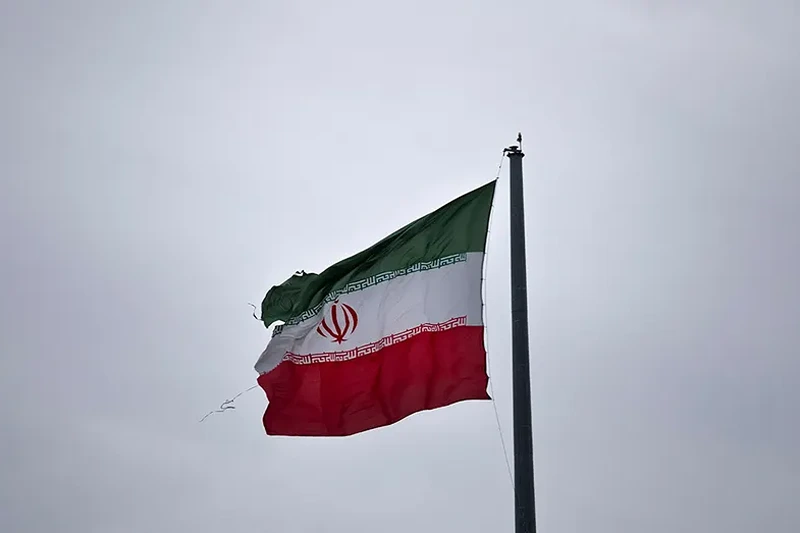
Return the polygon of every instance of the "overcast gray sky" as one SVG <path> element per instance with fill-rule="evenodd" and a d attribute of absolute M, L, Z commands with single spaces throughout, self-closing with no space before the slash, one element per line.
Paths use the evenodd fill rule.
<path fill-rule="evenodd" d="M 541 533 L 796 532 L 800 527 L 800 240 L 795 233 L 800 223 L 800 7 L 793 1 L 630 2 L 606 0 L 557 2 L 359 1 L 2 1 L 0 7 L 0 530 L 11 533 L 60 532 L 228 531 L 303 532 L 513 531 L 512 488 L 491 403 L 467 403 L 411 417 L 395 425 L 344 439 L 267 438 L 260 421 L 266 402 L 259 389 L 239 398 L 237 410 L 196 423 L 205 412 L 255 381 L 254 363 L 269 338 L 247 305 L 297 270 L 318 271 L 493 177 L 502 151 L 521 129 L 524 134 L 537 502 Z M 504 169 L 490 232 L 486 314 L 494 392 L 506 441 L 511 446 L 507 181 Z"/>

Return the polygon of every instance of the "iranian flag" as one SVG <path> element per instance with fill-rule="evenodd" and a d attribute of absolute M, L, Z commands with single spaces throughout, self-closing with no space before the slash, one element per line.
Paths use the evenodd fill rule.
<path fill-rule="evenodd" d="M 255 365 L 259 382 L 269 402 L 263 420 L 267 434 L 301 436 L 344 436 L 391 424 L 416 412 L 443 407 L 463 400 L 488 400 L 482 305 L 482 270 L 489 217 L 496 183 L 492 182 L 462 196 L 435 211 L 411 223 L 371 247 L 326 269 L 320 274 L 299 273 L 269 291 L 262 303 L 262 319 L 267 327 L 280 320 L 269 343 Z"/>

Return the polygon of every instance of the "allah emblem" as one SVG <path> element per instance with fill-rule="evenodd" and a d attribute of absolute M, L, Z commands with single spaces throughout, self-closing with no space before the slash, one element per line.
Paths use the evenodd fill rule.
<path fill-rule="evenodd" d="M 329 313 L 323 319 L 316 330 L 319 335 L 339 344 L 343 342 L 356 330 L 358 323 L 358 315 L 352 307 L 336 300 L 330 309 Z"/>

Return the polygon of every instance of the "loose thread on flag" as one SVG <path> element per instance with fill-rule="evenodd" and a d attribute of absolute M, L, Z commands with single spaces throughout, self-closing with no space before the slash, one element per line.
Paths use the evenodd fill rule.
<path fill-rule="evenodd" d="M 236 399 L 248 392 L 258 387 L 258 385 L 254 385 L 249 388 L 237 394 L 231 398 L 226 400 L 221 403 L 218 409 L 211 411 L 199 420 L 200 423 L 204 422 L 208 417 L 216 413 L 223 413 L 229 410 L 235 409 L 235 405 L 233 405 Z"/>
<path fill-rule="evenodd" d="M 260 319 L 256 314 L 257 307 L 253 304 L 251 303 L 249 303 L 247 304 L 253 308 L 253 311 L 252 316 L 257 320 L 261 321 L 261 317 Z"/>
<path fill-rule="evenodd" d="M 502 449 L 509 477 L 513 488 L 514 483 L 513 474 L 503 432 L 496 402 L 491 373 L 491 359 L 490 355 L 491 351 L 488 345 L 488 335 L 484 334 L 484 340 L 487 357 L 487 372 L 489 375 L 489 390 L 496 421 Z M 494 213 L 494 205 L 492 205 L 487 226 L 487 235 L 484 253 L 484 262 L 482 276 L 481 302 L 485 318 L 486 302 L 486 271 L 488 270 L 489 246 L 491 235 L 491 229 Z M 499 180 L 502 166 L 506 156 L 504 151 L 501 160 L 495 180 Z"/>

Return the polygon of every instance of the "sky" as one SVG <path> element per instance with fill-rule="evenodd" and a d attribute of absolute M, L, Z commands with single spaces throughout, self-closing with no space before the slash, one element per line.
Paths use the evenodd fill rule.
<path fill-rule="evenodd" d="M 496 176 L 502 152 L 523 131 L 537 517 L 540 533 L 796 532 L 800 526 L 800 241 L 794 233 L 800 225 L 800 7 L 792 0 L 638 2 L 611 0 L 553 2 L 489 1 L 140 1 L 135 2 L 4 0 L 0 13 L 0 530 L 11 533 L 65 532 L 222 531 L 306 532 L 513 531 L 513 490 L 500 436 L 512 452 L 507 163 L 500 174 L 490 233 L 485 291 L 489 368 L 495 402 L 468 402 L 412 416 L 397 424 L 344 439 L 267 437 L 260 420 L 267 402 L 258 388 L 238 398 L 235 410 L 197 421 L 222 401 L 255 384 L 254 364 L 270 336 L 248 307 L 297 270 L 319 271 Z"/>

